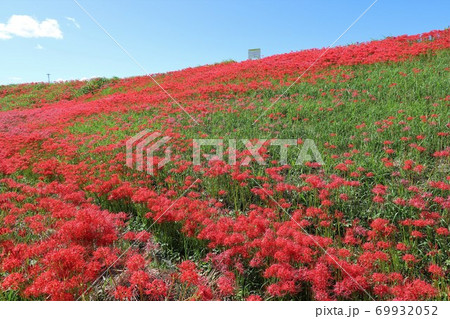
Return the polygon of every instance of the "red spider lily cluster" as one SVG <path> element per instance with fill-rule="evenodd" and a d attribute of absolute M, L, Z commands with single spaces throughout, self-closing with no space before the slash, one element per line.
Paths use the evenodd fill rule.
<path fill-rule="evenodd" d="M 449 236 L 450 176 L 446 172 L 436 175 L 437 164 L 449 167 L 449 96 L 427 96 L 429 112 L 417 114 L 400 103 L 395 115 L 378 114 L 376 121 L 362 121 L 351 130 L 357 132 L 343 143 L 345 123 L 320 146 L 331 164 L 328 168 L 313 162 L 306 162 L 303 170 L 294 179 L 289 174 L 291 165 L 280 165 L 272 156 L 267 142 L 258 152 L 271 165 L 263 168 L 248 162 L 249 151 L 237 151 L 235 165 L 215 158 L 195 166 L 187 154 L 192 154 L 193 139 L 186 136 L 186 131 L 195 131 L 197 138 L 209 138 L 208 126 L 225 125 L 210 122 L 213 117 L 248 112 L 251 124 L 262 112 L 257 108 L 267 92 L 284 90 L 322 54 L 323 50 L 314 49 L 249 61 L 205 66 L 154 76 L 199 124 L 187 117 L 149 77 L 139 77 L 110 81 L 82 95 L 83 81 L 50 85 L 36 84 L 0 87 L 0 142 L 0 292 L 13 291 L 19 298 L 62 300 L 110 299 L 123 300 L 282 300 L 286 299 L 319 300 L 414 300 L 447 299 L 450 293 L 447 268 Z M 316 100 L 316 120 L 341 111 L 345 100 L 359 106 L 376 99 L 373 93 L 355 89 L 320 88 L 323 83 L 344 83 L 355 77 L 350 70 L 352 66 L 390 65 L 431 56 L 450 48 L 449 29 L 411 36 L 402 36 L 331 49 L 314 65 L 300 82 L 315 89 L 319 97 L 305 94 L 300 101 Z M 151 127 L 170 137 L 174 152 L 171 163 L 152 176 L 125 167 L 125 141 L 139 131 Z M 278 108 L 269 109 L 256 124 L 260 132 L 279 133 L 292 126 L 308 127 L 315 115 L 303 116 L 297 93 L 280 99 L 280 104 L 296 103 L 298 114 L 292 117 Z M 421 76 L 422 69 L 414 69 L 412 73 L 399 72 L 399 76 L 408 79 Z M 391 92 L 402 84 L 392 83 L 381 89 Z M 334 106 L 322 104 L 321 97 L 330 97 Z M 165 255 L 176 250 L 178 258 L 172 260 Z M 377 150 L 376 154 L 368 152 L 368 145 Z M 399 160 L 398 153 L 408 154 Z"/>

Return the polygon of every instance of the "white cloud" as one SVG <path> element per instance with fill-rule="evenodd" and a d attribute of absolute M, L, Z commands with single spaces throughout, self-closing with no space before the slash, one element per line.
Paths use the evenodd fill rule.
<path fill-rule="evenodd" d="M 12 76 L 14 77 L 9 77 L 8 79 L 10 83 L 17 83 L 21 81 L 23 79 L 20 77 Z"/>
<path fill-rule="evenodd" d="M 9 19 L 7 23 L 0 23 L 0 39 L 4 40 L 13 38 L 14 36 L 28 38 L 37 38 L 46 37 L 58 39 L 63 39 L 63 34 L 59 27 L 58 21 L 54 19 L 45 19 L 44 21 L 40 22 L 30 16 L 24 15 L 12 15 Z"/>
<path fill-rule="evenodd" d="M 87 81 L 92 79 L 99 78 L 99 76 L 92 76 L 88 77 L 84 77 L 77 79 L 80 81 Z"/>
<path fill-rule="evenodd" d="M 35 46 L 35 49 L 39 50 L 43 50 L 44 48 L 42 45 L 38 44 Z"/>
<path fill-rule="evenodd" d="M 79 23 L 77 22 L 75 18 L 71 17 L 66 17 L 66 19 L 70 21 L 74 24 L 76 28 L 80 29 L 81 27 Z"/>

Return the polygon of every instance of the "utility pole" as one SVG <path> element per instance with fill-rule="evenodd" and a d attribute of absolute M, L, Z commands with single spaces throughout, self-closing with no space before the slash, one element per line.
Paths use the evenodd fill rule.
<path fill-rule="evenodd" d="M 50 74 L 47 74 L 48 78 L 48 82 L 50 85 Z"/>

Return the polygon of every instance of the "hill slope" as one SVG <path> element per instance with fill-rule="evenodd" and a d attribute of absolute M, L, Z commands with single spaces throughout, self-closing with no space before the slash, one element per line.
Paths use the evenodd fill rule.
<path fill-rule="evenodd" d="M 450 178 L 449 173 L 449 29 L 411 36 L 403 36 L 325 50 L 314 49 L 239 63 L 225 63 L 154 75 L 156 80 L 171 94 L 171 98 L 148 76 L 123 79 L 97 79 L 86 82 L 0 86 L 0 299 L 125 299 L 164 300 L 207 299 L 333 300 L 448 299 Z M 152 175 L 126 166 L 126 140 L 145 129 L 171 138 L 152 158 L 157 164 L 170 146 L 171 160 Z M 193 144 L 198 139 L 222 139 L 224 158 L 218 157 L 220 145 L 202 147 L 201 153 L 217 156 L 194 163 Z M 279 149 L 291 142 L 284 163 Z M 309 158 L 296 162 L 306 144 Z M 233 142 L 237 149 L 233 163 Z M 295 85 L 288 87 L 306 71 Z M 262 146 L 255 151 L 250 145 Z"/>

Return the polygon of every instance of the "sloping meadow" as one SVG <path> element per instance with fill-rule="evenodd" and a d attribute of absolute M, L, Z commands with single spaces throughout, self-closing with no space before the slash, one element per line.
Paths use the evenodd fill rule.
<path fill-rule="evenodd" d="M 330 49 L 286 93 L 287 89 L 325 50 L 314 49 L 251 61 L 223 63 L 153 75 L 178 103 L 173 102 L 150 78 L 100 79 L 52 84 L 34 84 L 0 87 L 0 300 L 364 300 L 448 300 L 450 179 L 449 168 L 449 92 L 450 38 L 449 29 L 411 36 L 403 36 Z M 152 175 L 127 165 L 126 142 L 144 129 L 170 139 L 151 159 L 156 164 L 164 160 L 165 152 L 170 149 L 170 162 L 155 167 Z M 193 159 L 196 142 L 203 140 L 219 140 L 219 144 L 202 146 L 199 163 Z M 286 148 L 283 141 L 296 141 Z M 299 162 L 303 149 L 308 154 Z M 260 145 L 256 151 L 248 145 Z"/>

